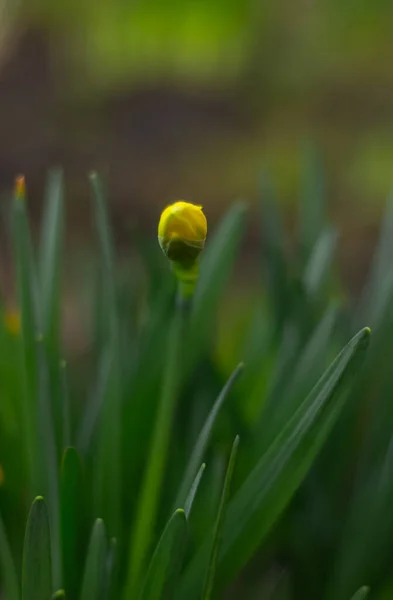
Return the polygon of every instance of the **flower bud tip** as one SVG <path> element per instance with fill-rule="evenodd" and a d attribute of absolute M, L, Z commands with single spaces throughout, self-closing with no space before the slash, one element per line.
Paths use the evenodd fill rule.
<path fill-rule="evenodd" d="M 25 200 L 26 196 L 26 190 L 25 177 L 22 175 L 18 175 L 20 176 L 16 177 L 15 184 L 15 197 L 19 200 Z"/>

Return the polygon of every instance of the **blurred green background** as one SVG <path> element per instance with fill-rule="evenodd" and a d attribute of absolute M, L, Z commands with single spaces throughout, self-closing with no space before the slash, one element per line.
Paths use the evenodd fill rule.
<path fill-rule="evenodd" d="M 127 237 L 130 223 L 137 218 L 150 227 L 160 206 L 178 197 L 204 204 L 211 220 L 236 196 L 256 199 L 260 169 L 269 168 L 276 180 L 278 199 L 290 209 L 296 202 L 303 146 L 310 140 L 320 148 L 327 174 L 329 207 L 334 219 L 342 224 L 342 265 L 349 279 L 359 282 L 382 209 L 381 203 L 391 185 L 393 106 L 392 41 L 391 28 L 393 9 L 390 0 L 282 0 L 272 1 L 240 0 L 180 0 L 158 1 L 94 0 L 52 2 L 48 0 L 2 0 L 0 27 L 0 131 L 2 142 L 0 161 L 0 188 L 4 190 L 20 170 L 27 174 L 33 203 L 40 195 L 47 166 L 60 164 L 66 169 L 70 201 L 69 218 L 75 232 L 83 236 L 87 218 L 85 172 L 94 167 L 109 174 L 114 219 L 120 235 Z"/>

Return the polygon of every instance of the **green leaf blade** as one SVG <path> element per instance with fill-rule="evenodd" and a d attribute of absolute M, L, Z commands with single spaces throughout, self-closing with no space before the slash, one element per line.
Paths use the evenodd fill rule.
<path fill-rule="evenodd" d="M 19 584 L 16 569 L 8 539 L 5 529 L 2 517 L 0 515 L 0 559 L 1 571 L 5 595 L 8 600 L 19 600 L 20 595 L 19 590 Z"/>
<path fill-rule="evenodd" d="M 312 297 L 317 297 L 327 279 L 332 263 L 338 235 L 335 229 L 331 227 L 326 227 L 317 238 L 304 271 L 303 278 L 304 284 L 307 291 Z"/>
<path fill-rule="evenodd" d="M 116 538 L 111 538 L 109 543 L 109 547 L 107 553 L 105 569 L 104 583 L 103 588 L 102 600 L 110 600 L 116 597 L 116 583 L 117 557 L 118 553 L 117 542 Z"/>
<path fill-rule="evenodd" d="M 232 206 L 225 216 L 211 240 L 209 240 L 202 256 L 199 278 L 193 298 L 189 337 L 190 351 L 189 361 L 191 366 L 195 363 L 207 340 L 218 304 L 234 262 L 245 228 L 245 220 L 247 209 L 247 205 L 241 201 Z"/>
<path fill-rule="evenodd" d="M 62 440 L 62 447 L 65 448 L 69 447 L 71 443 L 71 435 L 70 412 L 70 401 L 66 361 L 63 359 L 59 361 L 60 398 L 61 402 L 62 426 L 62 430 L 61 434 Z"/>
<path fill-rule="evenodd" d="M 80 491 L 81 471 L 81 464 L 79 456 L 74 448 L 70 447 L 65 450 L 63 456 L 61 470 L 60 493 L 60 513 L 63 568 L 65 587 L 71 597 L 75 597 L 77 587 L 79 570 L 75 564 L 75 558 L 77 551 L 77 536 L 79 521 L 78 516 L 78 500 Z"/>
<path fill-rule="evenodd" d="M 366 600 L 367 596 L 368 597 L 370 590 L 367 586 L 363 586 L 352 596 L 351 600 Z"/>
<path fill-rule="evenodd" d="M 206 467 L 206 463 L 203 463 L 198 471 L 184 504 L 184 511 L 187 519 L 188 519 L 195 499 L 198 489 L 201 480 Z"/>
<path fill-rule="evenodd" d="M 322 230 L 324 225 L 326 209 L 325 190 L 325 184 L 322 163 L 318 152 L 312 145 L 308 144 L 305 148 L 303 162 L 303 185 L 300 202 L 299 227 L 299 232 L 301 251 L 303 261 L 306 262 Z"/>
<path fill-rule="evenodd" d="M 50 171 L 47 184 L 46 199 L 41 234 L 40 268 L 44 325 L 43 329 L 47 344 L 51 354 L 58 358 L 59 348 L 60 298 L 61 260 L 63 245 L 64 213 L 64 196 L 63 175 L 60 169 Z"/>
<path fill-rule="evenodd" d="M 229 497 L 230 489 L 239 443 L 239 436 L 236 436 L 232 446 L 221 498 L 216 522 L 211 553 L 209 563 L 202 600 L 210 600 L 213 592 L 215 574 L 218 557 L 218 552 L 220 547 L 222 532 L 227 504 Z"/>
<path fill-rule="evenodd" d="M 170 579 L 171 569 L 178 569 L 178 554 L 183 545 L 183 543 L 187 530 L 187 521 L 185 513 L 182 509 L 178 509 L 173 514 L 167 524 L 154 552 L 147 574 L 146 579 L 140 600 L 160 600 L 164 591 L 166 583 Z"/>
<path fill-rule="evenodd" d="M 40 479 L 47 498 L 51 529 L 52 558 L 54 585 L 58 589 L 62 584 L 62 567 L 60 533 L 60 515 L 59 478 L 57 458 L 57 451 L 53 418 L 49 376 L 49 367 L 45 350 L 43 337 L 37 337 L 38 380 L 37 413 L 38 421 L 37 425 L 38 441 L 38 456 L 40 460 Z"/>
<path fill-rule="evenodd" d="M 266 263 L 268 296 L 270 301 L 271 310 L 274 317 L 275 329 L 277 333 L 282 331 L 283 326 L 289 312 L 288 304 L 291 300 L 289 293 L 290 283 L 285 253 L 284 240 L 284 234 L 281 216 L 275 197 L 274 191 L 271 183 L 266 175 L 262 178 L 261 191 L 261 205 L 260 209 L 261 217 L 261 227 L 263 242 L 263 251 L 262 262 L 264 267 Z"/>
<path fill-rule="evenodd" d="M 107 549 L 106 533 L 104 523 L 101 519 L 97 519 L 93 527 L 86 559 L 84 574 L 80 599 L 83 600 L 99 600 L 104 581 L 105 566 Z"/>
<path fill-rule="evenodd" d="M 22 400 L 22 414 L 24 433 L 24 439 L 26 446 L 26 461 L 30 478 L 30 486 L 34 494 L 40 489 L 39 480 L 39 471 L 37 459 L 37 439 L 35 431 L 36 415 L 38 370 L 37 365 L 36 337 L 38 332 L 38 319 L 35 292 L 36 281 L 30 230 L 26 205 L 26 195 L 24 185 L 24 178 L 18 178 L 13 201 L 13 240 L 18 302 L 21 318 L 21 332 L 25 382 Z"/>
<path fill-rule="evenodd" d="M 106 487 L 101 486 L 102 501 L 100 506 L 109 529 L 116 537 L 120 538 L 122 533 L 120 512 L 121 496 L 120 484 L 121 478 L 121 405 L 122 393 L 120 367 L 120 342 L 119 317 L 117 308 L 116 271 L 116 255 L 108 211 L 108 206 L 105 189 L 102 180 L 96 173 L 92 173 L 90 177 L 93 199 L 94 213 L 101 260 L 102 272 L 103 314 L 105 318 L 104 334 L 106 338 L 104 342 L 108 348 L 110 359 L 109 385 L 103 408 L 103 425 L 100 432 L 101 436 L 99 459 L 99 469 L 102 477 L 107 483 Z M 107 488 L 111 493 L 106 493 Z"/>
<path fill-rule="evenodd" d="M 23 554 L 22 587 L 22 600 L 42 600 L 45 598 L 50 598 L 52 594 L 52 580 L 51 547 L 49 521 L 48 513 L 44 499 L 38 496 L 33 503 L 29 515 L 26 527 Z"/>
<path fill-rule="evenodd" d="M 210 411 L 203 426 L 196 442 L 187 466 L 185 472 L 175 503 L 178 507 L 184 505 L 189 490 L 196 475 L 209 442 L 216 419 L 227 397 L 244 368 L 244 363 L 239 363 L 227 381 Z"/>

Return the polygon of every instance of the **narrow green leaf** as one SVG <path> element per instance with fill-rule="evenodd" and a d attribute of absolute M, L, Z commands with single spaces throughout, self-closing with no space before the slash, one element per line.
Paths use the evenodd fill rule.
<path fill-rule="evenodd" d="M 198 471 L 184 504 L 184 510 L 187 520 L 190 514 L 195 497 L 201 480 L 203 474 L 206 467 L 206 463 L 203 463 Z"/>
<path fill-rule="evenodd" d="M 322 373 L 327 360 L 329 347 L 338 315 L 338 307 L 336 303 L 332 303 L 327 307 L 325 312 L 309 338 L 302 351 L 294 370 L 293 376 L 291 380 L 291 395 L 300 397 L 301 395 L 305 396 L 307 392 L 307 382 L 309 387 L 314 384 Z"/>
<path fill-rule="evenodd" d="M 142 593 L 140 597 L 141 600 L 160 600 L 163 596 L 164 589 L 167 582 L 171 577 L 171 569 L 178 567 L 178 554 L 183 547 L 183 543 L 187 530 L 187 521 L 185 513 L 182 509 L 178 509 L 173 514 L 167 524 L 154 552 L 147 574 L 146 579 Z"/>
<path fill-rule="evenodd" d="M 196 442 L 187 466 L 185 472 L 175 503 L 178 506 L 185 506 L 186 498 L 200 465 L 209 442 L 215 421 L 225 400 L 242 371 L 244 367 L 243 363 L 239 363 L 231 375 L 226 383 L 209 413 Z"/>
<path fill-rule="evenodd" d="M 19 600 L 20 595 L 19 592 L 19 584 L 15 566 L 4 525 L 2 517 L 0 515 L 0 561 L 1 573 L 6 600 Z"/>
<path fill-rule="evenodd" d="M 102 280 L 101 291 L 104 298 L 104 305 L 102 309 L 105 314 L 108 321 L 108 329 L 110 342 L 118 349 L 119 326 L 116 302 L 116 288 L 115 269 L 116 261 L 115 250 L 109 218 L 105 191 L 102 181 L 96 173 L 91 173 L 90 178 L 93 194 L 94 212 L 95 220 L 101 258 L 101 264 Z"/>
<path fill-rule="evenodd" d="M 306 290 L 311 296 L 317 296 L 326 281 L 329 271 L 331 267 L 337 240 L 337 231 L 331 227 L 327 227 L 321 232 L 316 241 L 304 271 L 303 279 Z"/>
<path fill-rule="evenodd" d="M 385 213 L 383 217 L 379 234 L 378 244 L 373 259 L 371 274 L 371 279 L 375 285 L 378 285 L 382 280 L 391 270 L 391 257 L 393 250 L 393 242 L 392 238 L 393 232 L 393 192 L 391 192 L 387 200 Z"/>
<path fill-rule="evenodd" d="M 92 277 L 92 285 L 91 283 L 92 295 L 91 312 L 92 316 L 91 320 L 93 347 L 93 355 L 96 360 L 99 359 L 103 346 L 106 342 L 108 334 L 108 325 L 107 304 L 105 296 L 106 292 L 104 288 L 104 276 L 100 262 L 94 265 L 94 273 Z"/>
<path fill-rule="evenodd" d="M 271 310 L 274 317 L 275 328 L 277 333 L 281 331 L 284 323 L 290 311 L 289 308 L 290 297 L 289 293 L 289 278 L 287 270 L 287 261 L 285 255 L 284 240 L 285 238 L 281 221 L 281 217 L 274 194 L 271 183 L 265 175 L 262 180 L 261 191 L 261 224 L 263 244 L 262 264 L 266 265 L 267 273 L 267 278 L 268 298 Z"/>
<path fill-rule="evenodd" d="M 370 329 L 364 329 L 357 334 L 345 347 L 333 362 L 284 428 L 258 462 L 230 503 L 224 527 L 223 539 L 218 568 L 218 580 L 221 586 L 227 583 L 229 575 L 232 579 L 251 556 L 286 506 L 293 494 L 308 471 L 334 425 L 347 397 L 348 385 L 358 370 L 369 342 Z M 206 555 L 210 543 L 210 537 L 191 562 L 178 587 L 177 600 L 186 597 L 190 600 L 198 597 L 201 575 L 206 563 Z"/>
<path fill-rule="evenodd" d="M 147 462 L 136 512 L 136 518 L 133 529 L 126 587 L 126 598 L 132 599 L 139 592 L 141 573 L 145 565 L 146 556 L 150 546 L 154 527 L 168 450 L 169 441 L 179 384 L 182 362 L 183 337 L 186 315 L 187 317 L 186 306 L 178 305 L 172 321 L 167 342 L 166 365 L 160 398 L 158 405 Z"/>
<path fill-rule="evenodd" d="M 208 240 L 206 248 L 202 256 L 199 279 L 194 293 L 190 323 L 189 340 L 190 365 L 193 365 L 205 343 L 210 332 L 219 301 L 236 257 L 245 226 L 246 203 L 238 202 L 231 207 L 212 238 Z"/>
<path fill-rule="evenodd" d="M 63 456 L 61 470 L 60 502 L 61 518 L 61 536 L 63 563 L 63 567 L 65 587 L 72 598 L 75 597 L 78 583 L 79 570 L 75 562 L 75 557 L 77 553 L 77 535 L 79 527 L 78 510 L 78 498 L 80 493 L 81 467 L 79 456 L 74 448 L 70 447 L 65 450 Z"/>
<path fill-rule="evenodd" d="M 81 600 L 99 600 L 102 590 L 104 581 L 105 565 L 107 549 L 107 543 L 104 523 L 101 519 L 97 519 L 93 527 L 86 559 L 81 595 Z"/>
<path fill-rule="evenodd" d="M 104 406 L 101 432 L 102 436 L 100 458 L 100 468 L 106 483 L 104 493 L 107 489 L 103 505 L 108 527 L 118 538 L 122 535 L 120 514 L 121 494 L 120 490 L 121 474 L 121 401 L 120 340 L 115 273 L 116 260 L 115 251 L 109 219 L 106 198 L 103 183 L 96 173 L 91 173 L 90 178 L 93 194 L 94 210 L 102 264 L 102 278 L 104 301 L 104 313 L 106 314 L 108 329 L 108 344 L 111 358 L 110 367 L 110 385 Z"/>
<path fill-rule="evenodd" d="M 205 471 L 203 485 L 199 485 L 198 496 L 198 501 L 193 504 L 191 515 L 193 525 L 192 532 L 195 548 L 199 548 L 206 538 L 206 532 L 211 531 L 216 520 L 227 468 L 227 456 L 222 452 L 212 452 L 211 461 Z M 206 574 L 207 562 L 205 568 L 201 573 L 201 585 L 202 585 Z M 206 549 L 206 559 L 212 547 L 211 546 Z"/>
<path fill-rule="evenodd" d="M 111 538 L 108 550 L 106 559 L 105 572 L 105 579 L 103 589 L 102 600 L 110 600 L 113 598 L 117 597 L 116 592 L 116 575 L 117 549 L 117 542 L 116 538 Z"/>
<path fill-rule="evenodd" d="M 247 205 L 243 202 L 237 202 L 229 210 L 211 239 L 208 243 L 202 257 L 201 270 L 194 298 L 193 311 L 193 316 L 194 320 L 199 322 L 200 319 L 206 319 L 206 313 L 212 313 L 211 306 L 217 303 L 221 295 L 222 289 L 233 263 L 244 230 Z"/>
<path fill-rule="evenodd" d="M 342 539 L 338 550 L 333 573 L 330 579 L 328 598 L 332 600 L 345 600 L 356 587 L 365 579 L 373 585 L 373 581 L 378 581 L 390 564 L 391 548 L 391 539 L 393 531 L 393 517 L 390 510 L 393 502 L 393 482 L 391 476 L 393 465 L 393 436 L 382 459 L 378 461 L 374 459 L 371 473 L 361 479 L 356 489 L 353 499 L 349 506 L 349 512 L 347 520 L 343 527 Z"/>
<path fill-rule="evenodd" d="M 247 368 L 239 383 L 237 396 L 240 400 L 239 409 L 247 426 L 253 428 L 263 411 L 268 397 L 268 387 L 272 369 L 276 359 L 276 353 L 272 346 L 274 327 L 270 312 L 259 301 L 255 308 L 243 340 L 242 355 Z"/>
<path fill-rule="evenodd" d="M 303 167 L 303 187 L 300 200 L 299 223 L 299 234 L 301 251 L 303 262 L 307 261 L 325 224 L 325 189 L 323 171 L 320 158 L 315 148 L 309 145 L 305 149 Z"/>
<path fill-rule="evenodd" d="M 352 596 L 351 600 L 364 600 L 368 597 L 370 590 L 367 586 L 363 586 Z"/>
<path fill-rule="evenodd" d="M 71 443 L 70 409 L 70 404 L 68 384 L 67 371 L 67 365 L 66 361 L 62 359 L 59 363 L 60 394 L 61 398 L 62 411 L 62 442 L 63 448 L 69 447 Z"/>
<path fill-rule="evenodd" d="M 61 260 L 63 244 L 64 214 L 64 204 L 63 175 L 60 169 L 50 171 L 47 184 L 43 223 L 42 222 L 40 257 L 41 295 L 44 321 L 43 330 L 50 353 L 58 357 L 60 314 L 60 292 Z"/>
<path fill-rule="evenodd" d="M 13 229 L 14 247 L 17 277 L 19 307 L 21 312 L 21 317 L 22 333 L 25 338 L 25 342 L 29 367 L 34 362 L 34 343 L 37 332 L 42 331 L 42 308 L 40 298 L 38 291 L 38 280 L 32 241 L 31 237 L 27 207 L 27 201 L 24 177 L 18 177 L 16 183 L 15 192 L 13 202 Z"/>
<path fill-rule="evenodd" d="M 41 471 L 41 482 L 47 498 L 51 530 L 52 560 L 54 587 L 59 588 L 62 584 L 62 567 L 60 533 L 60 503 L 59 496 L 57 450 L 55 439 L 55 431 L 53 423 L 52 405 L 50 393 L 49 368 L 47 361 L 47 354 L 44 347 L 44 341 L 42 337 L 37 337 L 38 378 L 38 396 L 37 408 L 39 441 L 38 446 Z"/>
<path fill-rule="evenodd" d="M 364 319 L 370 320 L 372 326 L 377 327 L 384 322 L 383 317 L 386 311 L 391 305 L 391 301 L 393 293 L 393 275 L 391 267 L 391 258 L 393 250 L 393 193 L 388 200 L 385 215 L 382 222 L 379 237 L 378 244 L 373 257 L 370 273 L 365 287 L 362 296 L 359 309 L 358 320 L 364 322 Z"/>
<path fill-rule="evenodd" d="M 327 359 L 327 354 L 338 312 L 337 307 L 333 305 L 328 307 L 323 317 L 316 327 L 307 343 L 302 350 L 298 359 L 291 369 L 292 373 L 288 377 L 285 367 L 276 374 L 285 382 L 272 392 L 267 407 L 262 415 L 259 439 L 257 446 L 260 450 L 266 449 L 285 424 L 293 415 L 303 400 L 311 386 L 315 383 L 323 372 Z"/>
<path fill-rule="evenodd" d="M 219 508 L 213 536 L 213 542 L 205 584 L 204 590 L 202 596 L 202 600 L 210 600 L 213 592 L 214 582 L 219 549 L 221 542 L 222 532 L 227 505 L 229 497 L 230 489 L 237 453 L 239 441 L 239 436 L 236 436 L 232 448 L 229 461 Z"/>
<path fill-rule="evenodd" d="M 37 497 L 34 501 L 31 508 L 27 522 L 25 536 L 23 552 L 22 589 L 22 600 L 41 600 L 51 597 L 52 593 L 51 541 L 50 540 L 49 517 L 45 502 L 42 497 Z"/>
<path fill-rule="evenodd" d="M 13 204 L 13 231 L 15 264 L 16 270 L 18 304 L 21 315 L 21 333 L 24 363 L 25 388 L 23 392 L 22 416 L 23 420 L 24 438 L 26 445 L 28 472 L 31 478 L 30 484 L 35 493 L 39 488 L 39 478 L 36 446 L 37 442 L 35 430 L 36 418 L 37 371 L 36 338 L 38 325 L 37 321 L 38 317 L 35 308 L 34 287 L 35 283 L 34 276 L 33 254 L 26 205 L 26 198 L 24 178 L 20 176 L 17 180 Z"/>
<path fill-rule="evenodd" d="M 52 596 L 52 600 L 65 600 L 66 597 L 65 592 L 64 590 L 57 590 Z"/>
<path fill-rule="evenodd" d="M 100 249 L 102 253 L 103 263 L 103 268 L 107 271 L 106 276 L 111 280 L 111 286 L 108 292 L 112 297 L 115 292 L 115 287 L 114 272 L 111 270 L 115 263 L 115 256 L 114 245 L 110 228 L 109 219 L 107 208 L 106 194 L 104 188 L 102 180 L 97 173 L 93 172 L 89 175 L 92 188 L 97 231 L 100 239 Z"/>
<path fill-rule="evenodd" d="M 110 381 L 111 363 L 112 358 L 108 351 L 104 351 L 99 363 L 96 376 L 97 380 L 85 407 L 80 425 L 76 436 L 77 442 L 77 446 L 82 456 L 86 456 L 90 448 L 94 434 L 98 424 L 100 415 L 102 413 L 105 399 L 108 389 Z"/>

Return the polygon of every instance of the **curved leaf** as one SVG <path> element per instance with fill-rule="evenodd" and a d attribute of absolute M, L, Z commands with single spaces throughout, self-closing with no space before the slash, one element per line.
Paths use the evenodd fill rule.
<path fill-rule="evenodd" d="M 28 518 L 25 535 L 23 553 L 22 582 L 22 600 L 42 600 L 45 598 L 50 598 L 52 594 L 52 576 L 51 553 L 51 546 L 48 511 L 43 497 L 37 497 L 33 503 Z"/>
<path fill-rule="evenodd" d="M 171 569 L 178 567 L 178 553 L 182 549 L 182 545 L 187 529 L 187 521 L 185 513 L 182 509 L 178 509 L 173 514 L 167 524 L 157 546 L 151 561 L 144 586 L 141 596 L 141 600 L 161 600 L 166 584 L 171 574 Z"/>
<path fill-rule="evenodd" d="M 216 419 L 225 400 L 242 371 L 244 367 L 243 363 L 239 363 L 224 386 L 215 403 L 211 409 L 208 415 L 196 442 L 185 472 L 176 500 L 176 505 L 180 506 L 184 505 L 186 497 L 194 479 L 207 447 Z"/>
<path fill-rule="evenodd" d="M 101 519 L 97 519 L 94 524 L 90 540 L 86 561 L 81 594 L 81 600 L 99 600 L 102 591 L 104 580 L 107 545 L 105 529 L 104 523 Z"/>

